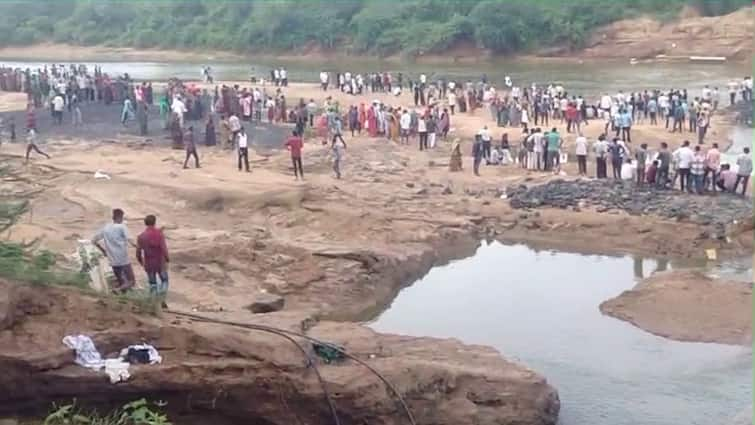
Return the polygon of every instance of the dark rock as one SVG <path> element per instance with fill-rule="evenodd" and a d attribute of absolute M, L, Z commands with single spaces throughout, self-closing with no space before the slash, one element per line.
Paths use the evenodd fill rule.
<path fill-rule="evenodd" d="M 428 189 L 426 188 L 421 188 L 415 192 L 415 195 L 427 195 L 428 193 Z"/>
<path fill-rule="evenodd" d="M 407 183 L 404 185 L 408 188 L 414 188 L 415 186 L 415 184 L 410 182 L 408 183 Z"/>
<path fill-rule="evenodd" d="M 441 193 L 444 195 L 449 195 L 453 193 L 453 192 L 449 186 L 446 186 Z"/>
<path fill-rule="evenodd" d="M 267 293 L 260 293 L 255 296 L 254 301 L 248 307 L 253 313 L 257 314 L 274 312 L 283 309 L 285 302 L 284 298 L 278 295 Z"/>

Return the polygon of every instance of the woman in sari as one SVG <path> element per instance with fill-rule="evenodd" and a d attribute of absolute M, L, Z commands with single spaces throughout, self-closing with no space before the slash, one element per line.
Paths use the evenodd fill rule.
<path fill-rule="evenodd" d="M 368 132 L 371 137 L 376 137 L 378 129 L 377 126 L 377 121 L 374 106 L 370 106 L 367 112 Z"/>

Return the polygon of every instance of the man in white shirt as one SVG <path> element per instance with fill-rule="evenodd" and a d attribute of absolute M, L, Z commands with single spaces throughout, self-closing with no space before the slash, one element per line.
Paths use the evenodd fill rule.
<path fill-rule="evenodd" d="M 601 110 L 605 113 L 610 111 L 611 105 L 612 104 L 611 97 L 606 94 L 605 94 L 601 97 L 599 106 Z"/>
<path fill-rule="evenodd" d="M 237 142 L 238 152 L 238 170 L 242 172 L 242 163 L 246 172 L 250 172 L 249 164 L 248 151 L 248 136 L 242 126 L 238 132 Z"/>
<path fill-rule="evenodd" d="M 281 68 L 279 72 L 281 83 L 282 86 L 287 87 L 288 85 L 287 71 L 285 68 Z"/>
<path fill-rule="evenodd" d="M 480 137 L 482 142 L 483 152 L 483 156 L 489 163 L 491 152 L 491 147 L 492 137 L 490 132 L 487 126 L 484 126 L 479 132 Z"/>
<path fill-rule="evenodd" d="M 730 106 L 733 106 L 736 102 L 736 95 L 739 85 L 736 80 L 730 80 L 727 85 L 728 87 L 728 91 L 730 99 Z"/>
<path fill-rule="evenodd" d="M 586 138 L 580 132 L 575 141 L 575 153 L 577 157 L 579 174 L 581 176 L 587 176 L 587 165 L 588 143 Z"/>
<path fill-rule="evenodd" d="M 708 85 L 705 85 L 703 89 L 702 90 L 702 99 L 707 100 L 711 100 L 711 91 Z"/>
<path fill-rule="evenodd" d="M 680 183 L 681 191 L 685 191 L 689 182 L 691 166 L 695 155 L 693 150 L 689 147 L 690 143 L 689 141 L 684 141 L 683 145 L 673 154 L 676 159 L 677 157 L 677 175 L 680 179 Z"/>
<path fill-rule="evenodd" d="M 185 127 L 184 126 L 184 114 L 188 111 L 184 103 L 180 97 L 176 96 L 173 101 L 171 107 L 172 112 L 178 115 L 179 121 L 181 128 Z"/>
<path fill-rule="evenodd" d="M 400 118 L 400 142 L 403 144 L 409 144 L 409 137 L 411 125 L 411 116 L 408 110 L 404 110 L 404 111 Z"/>
<path fill-rule="evenodd" d="M 323 91 L 327 91 L 329 77 L 327 72 L 326 71 L 322 71 L 321 73 L 320 71 L 320 78 L 321 86 Z"/>
<path fill-rule="evenodd" d="M 61 93 L 57 93 L 53 99 L 52 104 L 54 116 L 58 125 L 62 124 L 64 106 L 65 102 L 63 97 Z"/>
<path fill-rule="evenodd" d="M 424 73 L 420 75 L 420 83 L 424 86 L 426 84 L 427 78 L 425 74 Z"/>
<path fill-rule="evenodd" d="M 240 131 L 242 127 L 240 120 L 236 114 L 232 113 L 228 120 L 229 126 L 232 133 L 232 141 L 236 141 Z"/>

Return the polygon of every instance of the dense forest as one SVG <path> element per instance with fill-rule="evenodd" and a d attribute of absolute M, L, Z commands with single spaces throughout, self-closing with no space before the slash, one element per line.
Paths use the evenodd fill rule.
<path fill-rule="evenodd" d="M 0 1 L 0 45 L 25 45 L 42 42 L 52 42 L 91 45 L 200 49 L 211 48 L 244 52 L 293 50 L 314 46 L 355 54 L 399 54 L 437 53 L 460 42 L 469 43 L 501 53 L 520 52 L 547 46 L 580 47 L 596 27 L 618 20 L 646 14 L 662 19 L 674 19 L 684 5 L 691 5 L 704 15 L 721 15 L 750 4 L 750 0 L 390 0 L 177 0 L 155 1 L 67 0 Z"/>

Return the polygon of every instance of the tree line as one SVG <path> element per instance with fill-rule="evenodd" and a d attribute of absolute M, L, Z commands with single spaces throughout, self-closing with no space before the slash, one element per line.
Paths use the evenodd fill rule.
<path fill-rule="evenodd" d="M 563 2 L 554 0 L 188 0 L 142 1 L 79 0 L 0 1 L 0 45 L 27 45 L 44 42 L 148 48 L 218 49 L 242 52 L 261 51 L 285 51 L 313 47 L 339 50 L 343 53 L 375 55 L 441 53 L 447 48 L 465 42 L 500 53 L 524 52 L 546 46 L 582 47 L 595 28 L 621 19 L 649 15 L 663 20 L 674 19 L 684 5 L 694 6 L 702 15 L 714 16 L 728 13 L 750 4 L 750 0 L 571 0 Z"/>

